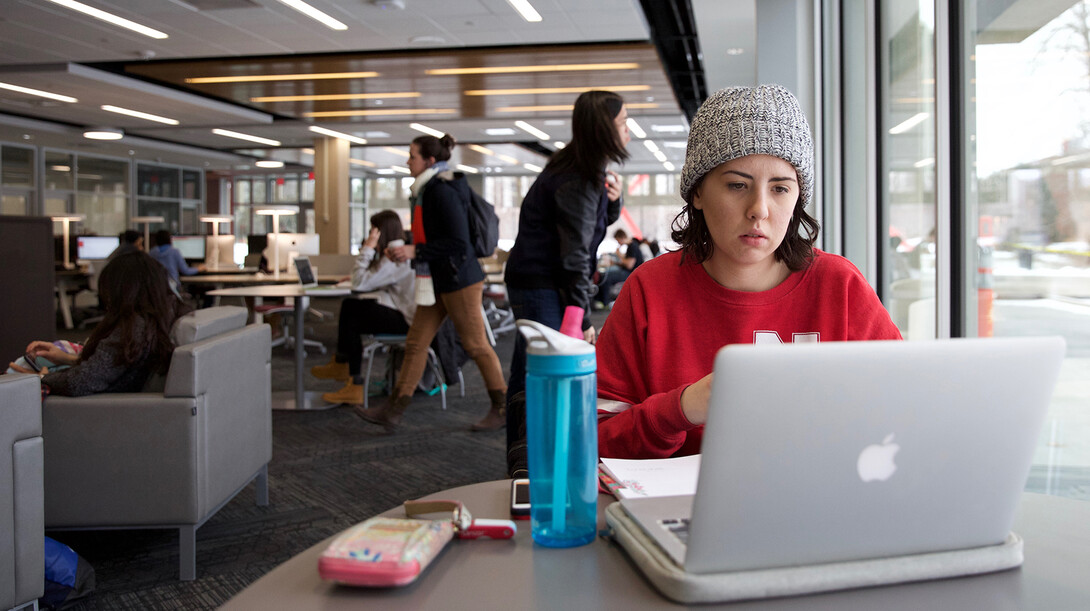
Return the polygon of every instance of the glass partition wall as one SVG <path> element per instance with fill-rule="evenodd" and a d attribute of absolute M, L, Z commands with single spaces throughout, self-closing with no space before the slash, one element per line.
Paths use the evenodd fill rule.
<path fill-rule="evenodd" d="M 829 0 L 824 8 L 839 19 L 837 79 L 864 86 L 827 87 L 837 80 L 824 77 L 829 108 L 873 109 L 864 134 L 841 113 L 825 131 L 839 141 L 826 149 L 838 152 L 826 180 L 841 180 L 845 194 L 843 214 L 826 204 L 825 222 L 837 224 L 843 235 L 825 248 L 845 250 L 870 279 L 908 341 L 942 337 L 1061 335 L 1067 340 L 1067 352 L 1034 461 L 1027 489 L 1090 500 L 1090 62 L 1090 3 L 1080 0 L 1039 3 L 1032 0 Z M 874 190 L 857 189 L 862 182 L 844 178 L 867 167 L 873 168 Z M 877 238 L 868 249 L 852 248 L 862 231 Z"/>

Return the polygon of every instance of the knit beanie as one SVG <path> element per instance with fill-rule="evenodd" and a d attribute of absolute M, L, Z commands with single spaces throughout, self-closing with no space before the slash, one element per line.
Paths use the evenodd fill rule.
<path fill-rule="evenodd" d="M 809 125 L 798 101 L 792 93 L 780 85 L 762 85 L 755 87 L 738 87 L 722 89 L 711 96 L 701 105 L 691 124 L 684 166 L 682 170 L 680 192 L 685 201 L 691 203 L 692 192 L 703 176 L 722 163 L 748 155 L 763 154 L 779 157 L 796 167 L 800 184 L 800 199 L 803 206 L 810 203 L 813 186 L 813 146 Z"/>

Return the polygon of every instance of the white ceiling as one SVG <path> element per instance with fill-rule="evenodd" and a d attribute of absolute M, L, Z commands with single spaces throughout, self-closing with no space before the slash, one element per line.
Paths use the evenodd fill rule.
<path fill-rule="evenodd" d="M 636 42 L 646 44 L 651 36 L 638 0 L 531 0 L 543 19 L 540 23 L 526 23 L 505 0 L 403 0 L 404 9 L 381 7 L 395 0 L 310 0 L 310 4 L 348 25 L 347 31 L 334 31 L 274 0 L 83 0 L 87 4 L 165 32 L 170 37 L 159 41 L 88 17 L 45 0 L 0 0 L 0 82 L 71 95 L 80 101 L 72 105 L 0 89 L 0 139 L 121 156 L 133 154 L 141 158 L 163 158 L 173 163 L 229 170 L 247 165 L 247 155 L 276 157 L 309 165 L 311 159 L 297 150 L 313 142 L 312 121 L 272 107 L 180 85 L 161 77 L 157 84 L 131 74 L 142 67 L 150 71 L 172 64 L 162 60 L 207 59 L 222 72 L 246 72 L 247 66 L 278 55 L 296 67 L 301 55 L 334 53 L 354 56 L 377 52 L 408 51 L 437 58 L 455 52 L 496 46 L 490 59 L 508 53 L 524 56 L 527 44 L 548 53 L 572 44 Z M 415 119 L 453 134 L 461 142 L 479 142 L 522 163 L 545 165 L 542 154 L 508 142 L 535 140 L 521 131 L 514 136 L 486 136 L 485 128 L 510 127 L 518 116 L 485 109 L 482 115 L 432 121 Z M 629 110 L 677 168 L 682 165 L 687 125 L 670 92 L 653 99 L 655 108 Z M 403 147 L 419 133 L 408 128 L 409 118 L 322 125 L 352 134 L 389 134 L 368 137 L 368 147 L 353 147 L 352 156 L 380 166 L 404 161 L 382 147 Z M 555 113 L 530 113 L 523 118 L 549 133 L 551 140 L 568 140 L 570 111 Z M 210 127 L 224 127 L 282 141 L 284 150 L 258 150 L 252 145 L 211 134 Z M 662 171 L 663 167 L 645 147 L 634 140 L 624 172 Z M 181 126 L 165 126 L 100 110 L 101 104 L 112 104 L 179 119 Z M 127 137 L 115 144 L 90 143 L 80 136 L 83 126 L 102 125 L 124 128 Z M 574 86 L 609 86 L 624 75 L 616 73 L 572 73 L 563 77 Z M 458 162 L 526 174 L 522 167 L 465 150 Z M 652 101 L 641 93 L 625 93 L 629 104 Z M 365 80 L 378 91 L 399 91 L 382 87 L 382 77 Z M 667 81 L 660 65 L 652 79 L 656 87 Z M 654 126 L 683 129 L 666 136 L 653 131 Z M 427 92 L 425 83 L 415 83 L 417 89 Z M 564 94 L 569 105 L 576 94 Z"/>

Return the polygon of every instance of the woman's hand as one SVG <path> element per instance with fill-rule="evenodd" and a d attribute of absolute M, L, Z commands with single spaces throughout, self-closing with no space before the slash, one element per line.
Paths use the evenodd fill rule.
<path fill-rule="evenodd" d="M 384 253 L 387 258 L 396 263 L 400 263 L 407 260 L 413 259 L 415 256 L 415 245 L 401 245 L 403 246 L 389 247 L 387 248 Z"/>
<path fill-rule="evenodd" d="M 605 185 L 608 198 L 611 201 L 615 201 L 621 197 L 620 179 L 617 173 L 612 171 L 607 171 L 607 176 Z"/>
<path fill-rule="evenodd" d="M 681 395 L 681 405 L 684 416 L 694 425 L 703 425 L 706 421 L 708 405 L 710 398 L 713 373 L 710 373 L 686 388 Z"/>
<path fill-rule="evenodd" d="M 78 361 L 79 356 L 65 352 L 50 342 L 40 341 L 33 341 L 27 346 L 26 353 L 35 357 L 44 357 L 56 365 L 75 365 Z"/>
<path fill-rule="evenodd" d="M 375 227 L 371 227 L 368 235 L 363 242 L 363 246 L 371 248 L 372 250 L 376 249 L 381 235 L 381 231 Z"/>
<path fill-rule="evenodd" d="M 596 344 L 597 335 L 595 327 L 592 325 L 583 331 L 584 340 L 591 344 Z"/>

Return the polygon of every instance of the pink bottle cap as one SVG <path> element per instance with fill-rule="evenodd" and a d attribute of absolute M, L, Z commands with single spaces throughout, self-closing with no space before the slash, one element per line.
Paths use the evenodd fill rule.
<path fill-rule="evenodd" d="M 583 339 L 582 323 L 584 315 L 584 309 L 576 306 L 567 306 L 565 311 L 560 329 L 562 334 L 578 339 Z"/>

